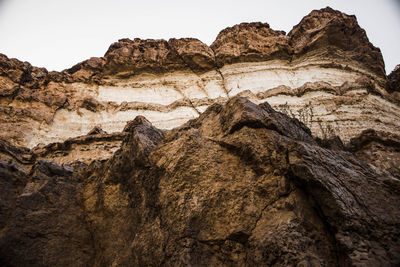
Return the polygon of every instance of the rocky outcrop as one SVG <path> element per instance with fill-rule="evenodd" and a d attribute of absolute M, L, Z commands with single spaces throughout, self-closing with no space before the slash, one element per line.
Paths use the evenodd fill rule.
<path fill-rule="evenodd" d="M 338 135 L 346 144 L 367 128 L 394 133 L 400 132 L 398 116 L 400 112 L 398 92 L 393 88 L 396 83 L 395 73 L 389 77 L 389 84 L 384 71 L 384 65 L 380 51 L 369 42 L 365 32 L 357 23 L 356 18 L 331 9 L 314 10 L 288 33 L 272 30 L 267 23 L 244 23 L 222 30 L 212 45 L 208 46 L 197 39 L 189 38 L 161 40 L 122 39 L 111 45 L 103 57 L 89 59 L 61 72 L 51 72 L 2 55 L 0 59 L 0 115 L 1 137 L 14 144 L 32 148 L 84 135 L 97 125 L 107 132 L 121 132 L 127 121 L 139 115 L 145 116 L 156 126 L 163 129 L 171 129 L 199 116 L 206 108 L 214 103 L 223 103 L 237 95 L 245 96 L 257 103 L 269 102 L 272 107 L 299 119 L 309 127 L 313 134 L 321 138 L 328 138 Z"/>
<path fill-rule="evenodd" d="M 290 38 L 282 31 L 275 31 L 269 27 L 269 24 L 265 23 L 243 23 L 225 29 L 221 31 L 211 46 L 215 54 L 215 60 L 217 65 L 221 67 L 228 64 L 243 62 L 249 62 L 266 61 L 276 59 L 290 60 L 293 48 L 289 45 Z"/>
<path fill-rule="evenodd" d="M 380 50 L 372 45 L 368 39 L 365 31 L 359 27 L 355 16 L 350 16 L 329 8 L 319 10 L 315 10 L 301 20 L 301 22 L 292 29 L 288 34 L 293 48 L 294 59 L 301 57 L 304 55 L 309 58 L 311 55 L 320 57 L 331 58 L 335 61 L 343 60 L 348 61 L 355 61 L 364 68 L 368 69 L 377 75 L 383 77 L 385 76 L 385 72 L 383 59 Z M 351 65 L 356 65 L 352 62 Z"/>
<path fill-rule="evenodd" d="M 122 39 L 111 45 L 104 57 L 89 59 L 61 72 L 52 72 L 0 55 L 0 266 L 305 266 L 396 266 L 400 264 L 400 167 L 400 122 L 399 67 L 386 77 L 380 50 L 372 45 L 354 17 L 329 8 L 313 11 L 288 33 L 271 29 L 267 23 L 242 23 L 221 31 L 210 47 L 195 38 L 160 40 Z"/>
<path fill-rule="evenodd" d="M 146 266 L 191 266 L 282 266 L 293 265 L 316 266 L 394 266 L 400 264 L 400 247 L 399 234 L 400 212 L 397 206 L 400 200 L 400 183 L 390 168 L 374 161 L 365 162 L 351 153 L 339 149 L 331 150 L 319 146 L 303 123 L 274 110 L 268 103 L 257 105 L 241 97 L 233 97 L 225 105 L 213 104 L 196 119 L 170 131 L 159 130 L 143 117 L 139 117 L 125 126 L 125 136 L 119 150 L 106 160 L 93 162 L 89 165 L 77 163 L 62 166 L 42 160 L 34 161 L 30 170 L 18 160 L 16 155 L 30 153 L 25 149 L 0 146 L 1 151 L 9 151 L 9 158 L 0 164 L 1 200 L 0 263 L 5 266 Z M 358 149 L 361 143 L 370 140 L 388 148 L 389 154 L 396 136 L 382 136 L 378 133 L 366 132 L 356 141 L 352 141 L 354 151 L 360 155 L 368 155 Z"/>

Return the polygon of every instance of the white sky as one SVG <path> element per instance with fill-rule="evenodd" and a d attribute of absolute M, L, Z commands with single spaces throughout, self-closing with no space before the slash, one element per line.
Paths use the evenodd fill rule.
<path fill-rule="evenodd" d="M 263 0 L 204 0 L 200 1 L 178 0 L 153 1 L 147 0 L 67 0 L 0 0 L 0 52 L 23 61 L 28 61 L 33 65 L 59 71 L 70 67 L 79 62 L 94 56 L 103 56 L 110 44 L 121 38 L 142 38 L 163 39 L 187 37 L 195 37 L 210 45 L 222 29 L 243 22 L 261 21 L 269 23 L 272 29 L 288 31 L 312 10 L 330 6 L 348 14 L 355 14 L 361 27 L 365 29 L 371 42 L 382 50 L 385 61 L 387 73 L 391 71 L 400 61 L 400 0 Z"/>

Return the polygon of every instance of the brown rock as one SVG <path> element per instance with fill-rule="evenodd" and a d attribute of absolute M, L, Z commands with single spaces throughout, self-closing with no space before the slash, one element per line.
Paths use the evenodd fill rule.
<path fill-rule="evenodd" d="M 251 62 L 264 61 L 274 59 L 282 59 L 286 60 L 290 59 L 291 49 L 289 45 L 289 39 L 285 34 L 285 32 L 272 30 L 267 23 L 258 23 L 243 23 L 225 29 L 219 33 L 216 39 L 210 47 L 214 50 L 216 63 L 220 67 L 226 64 L 241 62 Z"/>
<path fill-rule="evenodd" d="M 151 125 L 144 117 L 138 117 L 131 123 L 120 149 L 109 160 L 94 162 L 88 166 L 79 164 L 61 167 L 53 163 L 38 161 L 30 172 L 24 171 L 20 165 L 0 164 L 2 199 L 1 205 L 0 258 L 3 266 L 40 265 L 141 266 L 180 265 L 284 266 L 293 265 L 316 266 L 394 266 L 400 264 L 400 243 L 398 239 L 400 215 L 397 205 L 400 200 L 400 181 L 379 166 L 366 163 L 348 152 L 321 148 L 311 137 L 307 128 L 299 122 L 273 110 L 268 104 L 256 105 L 243 98 L 234 97 L 225 105 L 214 104 L 197 119 L 190 121 L 181 127 L 165 133 Z"/>
<path fill-rule="evenodd" d="M 104 68 L 106 74 L 112 74 L 121 73 L 125 75 L 132 75 L 137 72 L 150 71 L 160 72 L 171 70 L 181 69 L 185 67 L 185 64 L 176 52 L 170 48 L 167 41 L 163 40 L 151 40 L 153 39 L 143 40 L 137 38 L 133 40 L 127 39 L 122 39 L 110 46 L 104 57 L 106 61 Z"/>
<path fill-rule="evenodd" d="M 259 103 L 274 97 L 274 108 L 284 107 L 310 127 L 314 134 L 324 138 L 324 129 L 332 128 L 332 116 L 336 116 L 337 131 L 333 135 L 340 135 L 344 143 L 367 128 L 384 129 L 389 132 L 399 132 L 400 125 L 395 118 L 399 110 L 400 94 L 396 88 L 396 72 L 388 76 L 390 80 L 388 87 L 380 51 L 370 44 L 364 30 L 359 27 L 355 18 L 329 8 L 313 11 L 307 16 L 287 35 L 281 31 L 274 31 L 265 23 L 242 23 L 221 31 L 214 43 L 209 47 L 197 39 L 191 38 L 160 40 L 122 39 L 111 45 L 103 58 L 93 57 L 61 72 L 49 72 L 45 69 L 32 66 L 28 63 L 0 55 L 0 126 L 3 130 L 0 135 L 14 144 L 32 147 L 40 143 L 62 142 L 70 137 L 84 135 L 96 123 L 118 132 L 129 119 L 120 112 L 132 112 L 136 115 L 142 112 L 152 112 L 151 121 L 164 128 L 172 128 L 194 117 L 212 103 L 222 103 L 236 95 L 246 96 Z M 311 110 L 309 97 L 311 92 L 329 94 L 329 99 L 323 96 L 312 99 L 317 113 L 305 118 L 303 111 Z M 103 111 L 111 120 L 94 122 L 95 112 Z M 290 105 L 284 105 L 291 95 L 302 101 L 289 101 Z M 351 111 L 352 107 L 362 111 L 358 118 Z M 247 62 L 243 64 L 218 69 L 226 64 Z M 162 122 L 166 111 L 171 112 L 171 118 Z M 386 121 L 375 121 L 373 116 L 384 117 Z M 184 107 L 188 107 L 188 112 L 174 112 Z M 93 113 L 81 112 L 80 108 L 85 108 Z M 370 98 L 364 94 L 377 96 L 381 99 Z M 72 133 L 59 129 L 74 129 Z M 326 108 L 335 110 L 325 112 Z M 81 117 L 74 121 L 75 116 Z"/>
<path fill-rule="evenodd" d="M 64 71 L 65 72 L 71 75 L 73 80 L 76 81 L 81 81 L 86 82 L 91 81 L 95 81 L 97 80 L 93 77 L 97 75 L 101 76 L 105 62 L 106 61 L 102 58 L 93 57 L 88 60 L 81 62 L 77 64 L 71 68 Z"/>
<path fill-rule="evenodd" d="M 391 92 L 400 92 L 400 65 L 397 65 L 393 71 L 388 75 L 388 91 Z"/>
<path fill-rule="evenodd" d="M 99 111 L 105 108 L 97 101 L 97 100 L 92 97 L 85 97 L 82 101 L 82 102 L 80 106 L 82 108 L 84 108 L 90 111 L 95 112 Z"/>
<path fill-rule="evenodd" d="M 400 264 L 400 213 L 398 206 L 400 199 L 400 139 L 396 133 L 398 106 L 398 67 L 389 76 L 388 88 L 380 51 L 372 45 L 354 17 L 326 8 L 312 12 L 288 33 L 272 30 L 267 23 L 244 23 L 222 30 L 211 47 L 194 38 L 162 40 L 122 39 L 111 45 L 104 57 L 86 60 L 62 72 L 51 72 L 0 54 L 0 126 L 5 140 L 0 140 L 0 266 L 265 266 L 396 266 Z M 183 114 L 198 113 L 208 107 L 203 113 L 178 128 L 167 131 L 158 129 L 144 117 L 135 115 L 143 111 L 165 120 L 176 119 L 174 113 L 181 107 Z M 134 114 L 135 118 L 127 123 L 122 132 L 106 133 L 98 125 L 87 134 L 87 124 L 97 120 L 99 111 L 115 115 L 114 125 Z M 235 94 L 245 95 L 260 102 L 266 99 L 300 99 L 290 107 L 282 102 L 282 113 L 276 111 L 267 103 L 257 105 Z M 351 137 L 372 125 L 383 130 L 367 130 L 344 145 L 329 123 L 333 118 Z M 61 141 L 26 149 L 14 145 L 27 143 L 38 135 L 48 137 L 53 134 Z M 218 68 L 231 63 L 268 61 L 274 59 L 277 67 L 271 71 L 269 63 L 241 64 L 241 68 Z M 313 138 L 305 124 L 319 127 L 326 139 Z M 75 138 L 65 129 L 86 129 Z M 292 74 L 301 84 L 291 86 Z M 320 74 L 329 81 L 313 79 Z M 71 117 L 74 125 L 65 125 Z M 91 112 L 80 112 L 81 107 Z"/>
<path fill-rule="evenodd" d="M 131 121 L 129 121 L 126 125 L 123 130 L 123 132 L 132 132 L 135 127 L 142 125 L 147 125 L 151 126 L 152 125 L 150 121 L 148 121 L 144 116 L 140 116 L 135 117 L 135 119 Z"/>
<path fill-rule="evenodd" d="M 386 77 L 383 59 L 380 50 L 372 45 L 368 39 L 365 31 L 358 24 L 355 16 L 350 16 L 328 7 L 320 10 L 315 10 L 301 20 L 299 24 L 295 26 L 288 34 L 295 58 L 299 57 L 310 52 L 315 54 L 318 49 L 323 50 L 321 57 L 332 57 L 337 59 L 341 57 L 339 51 L 343 51 L 348 52 L 347 57 L 352 60 L 360 62 L 363 66 L 382 78 Z"/>
<path fill-rule="evenodd" d="M 353 138 L 348 146 L 348 150 L 355 154 L 359 158 L 382 169 L 390 172 L 394 176 L 400 179 L 400 168 L 399 164 L 400 160 L 400 136 L 381 131 L 376 131 L 371 129 L 367 129 L 360 134 L 360 136 Z"/>
<path fill-rule="evenodd" d="M 212 49 L 202 42 L 194 38 L 185 38 L 177 39 L 173 38 L 168 41 L 169 46 L 174 50 L 175 50 L 185 63 L 194 71 L 204 71 L 209 70 L 215 68 L 215 64 L 214 53 Z"/>
<path fill-rule="evenodd" d="M 100 126 L 96 126 L 91 130 L 89 131 L 87 135 L 91 135 L 104 134 L 108 134 L 105 131 L 104 132 Z"/>
<path fill-rule="evenodd" d="M 32 170 L 30 174 L 23 173 L 19 170 L 11 172 L 11 175 L 2 171 L 11 167 L 0 165 L 0 172 L 6 176 L 0 175 L 2 184 L 8 180 L 8 186 L 2 188 L 2 197 L 9 197 L 6 203 L 12 210 L 6 218 L 2 212 L 2 219 L 7 218 L 6 223 L 2 228 L 2 232 L 0 236 L 0 263 L 4 266 L 71 266 L 76 265 L 83 266 L 89 263 L 93 254 L 91 236 L 84 219 L 84 215 L 79 196 L 81 188 L 79 179 L 73 176 L 71 169 L 61 167 L 53 163 L 39 161 Z M 12 191 L 15 192 L 15 199 L 10 201 L 11 197 L 5 193 Z M 9 180 L 15 176 L 15 180 Z"/>
<path fill-rule="evenodd" d="M 38 145 L 30 150 L 34 158 L 48 161 L 52 161 L 60 165 L 67 164 L 71 164 L 78 161 L 82 163 L 89 164 L 93 162 L 108 159 L 120 148 L 122 140 L 128 134 L 124 132 L 120 132 L 108 134 L 99 127 L 95 127 L 86 135 L 68 139 L 63 142 L 53 143 L 45 145 Z"/>

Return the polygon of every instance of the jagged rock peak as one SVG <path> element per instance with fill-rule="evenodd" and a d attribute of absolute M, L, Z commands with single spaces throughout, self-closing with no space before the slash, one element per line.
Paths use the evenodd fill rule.
<path fill-rule="evenodd" d="M 138 115 L 140 116 L 136 116 L 134 120 L 127 122 L 126 126 L 124 127 L 123 132 L 132 132 L 134 128 L 135 128 L 140 125 L 147 125 L 151 126 L 152 125 L 150 121 L 148 121 L 144 116 Z"/>
<path fill-rule="evenodd" d="M 308 15 L 303 18 L 298 25 L 294 26 L 288 35 L 290 39 L 294 54 L 299 56 L 315 49 L 325 49 L 324 56 L 340 58 L 340 53 L 336 53 L 337 49 L 349 53 L 344 56 L 352 60 L 360 62 L 365 67 L 380 76 L 385 76 L 385 71 L 384 64 L 380 49 L 373 46 L 369 41 L 365 31 L 358 24 L 355 15 L 348 15 L 328 7 L 320 10 L 314 10 Z"/>

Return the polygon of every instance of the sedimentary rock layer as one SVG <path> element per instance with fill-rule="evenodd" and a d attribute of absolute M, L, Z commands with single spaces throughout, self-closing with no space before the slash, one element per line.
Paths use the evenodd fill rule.
<path fill-rule="evenodd" d="M 138 115 L 143 115 L 159 128 L 170 129 L 196 117 L 211 104 L 224 102 L 236 95 L 243 95 L 258 103 L 267 101 L 274 107 L 304 122 L 316 136 L 323 138 L 339 135 L 345 143 L 368 128 L 395 133 L 400 132 L 400 122 L 397 118 L 400 112 L 398 91 L 392 89 L 395 82 L 389 82 L 384 72 L 384 65 L 380 51 L 369 42 L 364 30 L 359 27 L 355 18 L 329 8 L 313 11 L 288 33 L 272 30 L 267 23 L 244 23 L 222 30 L 211 47 L 196 39 L 190 38 L 163 40 L 122 39 L 111 45 L 104 57 L 90 59 L 62 72 L 49 72 L 1 55 L 0 62 L 0 123 L 3 130 L 0 135 L 14 144 L 32 147 L 37 145 L 63 141 L 84 134 L 97 125 L 109 133 L 121 131 L 126 122 Z"/>

